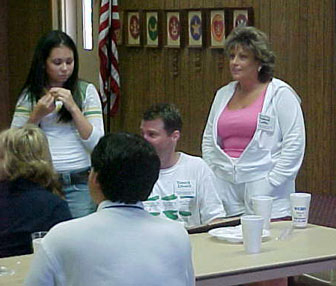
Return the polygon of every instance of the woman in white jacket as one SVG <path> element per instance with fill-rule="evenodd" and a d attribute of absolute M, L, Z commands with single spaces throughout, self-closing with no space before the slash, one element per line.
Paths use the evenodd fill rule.
<path fill-rule="evenodd" d="M 219 179 L 221 193 L 219 194 L 221 198 L 229 216 L 239 215 L 252 213 L 251 197 L 258 195 L 268 195 L 273 197 L 272 218 L 282 218 L 290 215 L 290 193 L 295 192 L 295 178 L 303 160 L 305 145 L 305 132 L 304 121 L 299 98 L 295 91 L 286 83 L 278 79 L 273 78 L 273 70 L 275 58 L 273 53 L 269 48 L 269 43 L 265 34 L 253 27 L 238 27 L 232 31 L 226 42 L 225 49 L 229 57 L 230 69 L 234 81 L 218 90 L 211 108 L 203 137 L 202 148 L 203 157 Z"/>

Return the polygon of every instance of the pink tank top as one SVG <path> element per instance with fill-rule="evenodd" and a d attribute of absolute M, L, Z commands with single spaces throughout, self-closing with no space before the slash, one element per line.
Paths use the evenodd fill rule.
<path fill-rule="evenodd" d="M 250 105 L 244 108 L 235 110 L 229 110 L 227 105 L 221 114 L 218 121 L 217 130 L 219 136 L 220 142 L 220 146 L 223 151 L 231 157 L 235 158 L 239 158 L 253 137 L 257 126 L 258 114 L 261 112 L 266 92 L 266 88 L 259 97 Z"/>

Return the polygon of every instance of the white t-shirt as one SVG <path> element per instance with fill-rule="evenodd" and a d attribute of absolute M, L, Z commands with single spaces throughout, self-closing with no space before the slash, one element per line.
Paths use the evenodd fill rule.
<path fill-rule="evenodd" d="M 58 107 L 51 113 L 43 117 L 39 125 L 44 132 L 48 140 L 50 152 L 52 157 L 52 162 L 57 172 L 68 172 L 88 167 L 91 165 L 90 158 L 90 154 L 94 147 L 98 142 L 100 137 L 104 135 L 104 128 L 103 124 L 101 103 L 96 89 L 93 84 L 87 84 L 83 98 L 83 113 L 94 129 L 88 139 L 85 140 L 81 138 L 73 121 L 67 122 L 68 123 L 59 122 Z M 11 127 L 22 127 L 28 120 L 33 108 L 25 91 L 20 97 L 17 103 Z"/>
<path fill-rule="evenodd" d="M 216 218 L 225 217 L 225 211 L 216 191 L 217 185 L 216 179 L 212 171 L 203 160 L 204 159 L 179 152 L 180 156 L 178 162 L 172 167 L 165 169 L 161 169 L 159 177 L 148 200 L 144 202 L 145 209 L 153 215 L 174 220 L 184 223 L 186 228 L 206 224 Z"/>

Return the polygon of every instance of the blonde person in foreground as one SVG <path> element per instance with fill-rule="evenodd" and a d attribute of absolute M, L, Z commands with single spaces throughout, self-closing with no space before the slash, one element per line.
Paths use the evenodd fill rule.
<path fill-rule="evenodd" d="M 57 223 L 71 219 L 71 215 L 67 203 L 59 197 L 61 195 L 59 183 L 51 161 L 47 140 L 41 129 L 31 124 L 18 128 L 11 128 L 0 133 L 0 257 L 14 256 L 28 254 L 32 253 L 32 248 L 31 233 L 39 231 L 47 231 Z"/>
<path fill-rule="evenodd" d="M 64 286 L 73 285 L 84 286 L 123 285 L 170 286 L 193 286 L 195 282 L 192 263 L 190 242 L 186 230 L 179 224 L 150 215 L 144 208 L 142 202 L 147 199 L 159 175 L 160 161 L 153 147 L 140 136 L 128 133 L 108 134 L 102 138 L 92 152 L 92 168 L 89 178 L 90 192 L 94 201 L 98 204 L 97 212 L 82 218 L 59 224 L 50 230 L 42 240 L 39 250 L 34 258 L 29 274 L 25 282 L 25 286 Z"/>
<path fill-rule="evenodd" d="M 78 72 L 79 66 L 77 49 L 72 39 L 62 31 L 51 31 L 42 37 L 37 44 L 29 73 L 17 103 L 11 127 L 19 127 L 28 122 L 35 124 L 43 130 L 47 137 L 54 166 L 59 175 L 68 204 L 73 217 L 81 217 L 93 212 L 96 208 L 90 197 L 87 182 L 90 165 L 90 154 L 100 137 L 104 134 L 101 103 L 94 85 L 78 79 Z"/>
<path fill-rule="evenodd" d="M 300 104 L 301 100 L 292 87 L 283 81 L 273 77 L 273 71 L 275 58 L 265 34 L 254 27 L 239 27 L 234 29 L 226 40 L 225 49 L 229 59 L 230 70 L 233 81 L 218 90 L 212 105 L 203 136 L 202 153 L 204 159 L 216 175 L 220 182 L 219 194 L 229 216 L 248 214 L 252 213 L 251 197 L 258 195 L 267 195 L 273 197 L 272 218 L 282 218 L 290 216 L 290 194 L 295 192 L 295 179 L 303 160 L 305 147 L 305 131 L 304 120 Z"/>

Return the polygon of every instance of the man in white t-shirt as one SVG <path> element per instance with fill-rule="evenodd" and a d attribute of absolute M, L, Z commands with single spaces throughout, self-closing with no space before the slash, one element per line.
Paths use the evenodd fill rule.
<path fill-rule="evenodd" d="M 147 199 L 159 175 L 160 161 L 153 147 L 140 136 L 128 133 L 117 133 L 107 135 L 101 138 L 91 155 L 92 167 L 89 177 L 89 185 L 91 196 L 98 206 L 97 212 L 81 218 L 58 224 L 50 230 L 42 240 L 38 251 L 35 255 L 29 274 L 25 282 L 25 286 L 47 285 L 54 286 L 78 285 L 82 286 L 119 285 L 142 285 L 155 286 L 160 285 L 191 286 L 195 284 L 192 262 L 190 241 L 186 230 L 179 224 L 150 215 L 143 207 L 142 201 Z"/>
<path fill-rule="evenodd" d="M 216 190 L 217 185 L 215 176 L 202 158 L 175 151 L 177 143 L 180 137 L 182 125 L 181 115 L 178 110 L 173 104 L 163 103 L 159 103 L 149 108 L 144 114 L 140 128 L 143 137 L 154 146 L 160 159 L 161 164 L 159 177 L 148 200 L 144 202 L 145 209 L 153 215 L 170 219 L 181 222 L 188 228 L 206 224 L 216 219 L 225 217 L 225 212 Z"/>

